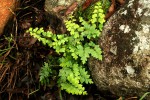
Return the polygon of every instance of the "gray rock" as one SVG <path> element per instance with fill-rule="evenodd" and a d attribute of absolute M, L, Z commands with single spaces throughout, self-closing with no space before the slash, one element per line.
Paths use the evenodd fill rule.
<path fill-rule="evenodd" d="M 52 31 L 52 28 L 50 28 L 54 25 L 52 24 L 57 24 L 58 27 L 54 27 L 58 30 L 56 33 L 58 32 L 59 33 L 64 33 L 66 32 L 66 28 L 65 27 L 64 22 L 69 16 L 69 14 L 71 14 L 77 10 L 78 6 L 82 5 L 83 4 L 85 0 L 45 0 L 45 3 L 44 8 L 46 12 L 47 12 L 46 17 L 50 22 L 49 31 Z"/>
<path fill-rule="evenodd" d="M 99 61 L 93 58 L 89 58 L 89 65 L 93 79 L 98 88 L 102 91 L 108 90 L 115 94 L 119 96 L 141 96 L 146 92 L 150 91 L 150 5 L 150 0 L 128 0 L 128 2 L 118 11 L 108 20 L 104 26 L 103 30 L 102 35 L 99 40 L 99 44 L 103 50 L 103 61 Z M 146 98 L 150 98 L 150 95 L 149 97 Z"/>
<path fill-rule="evenodd" d="M 65 10 L 74 3 L 76 2 L 75 7 L 76 5 L 75 9 L 76 8 L 84 3 L 85 0 L 46 0 L 45 3 L 45 11 L 49 12 L 50 13 L 58 13 L 56 14 L 61 13 L 59 12 Z"/>

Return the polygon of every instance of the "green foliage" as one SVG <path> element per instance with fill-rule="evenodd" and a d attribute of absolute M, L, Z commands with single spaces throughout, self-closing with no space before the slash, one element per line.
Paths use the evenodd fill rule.
<path fill-rule="evenodd" d="M 89 7 L 83 12 L 81 13 L 83 14 L 79 14 L 86 20 L 92 19 L 90 21 L 95 24 L 96 22 L 97 26 L 99 26 L 101 30 L 103 25 L 102 23 L 106 20 L 104 20 L 104 15 L 105 17 L 104 13 L 106 13 L 108 8 L 110 4 L 109 0 L 100 0 L 100 1 L 94 4 L 93 4 Z"/>
<path fill-rule="evenodd" d="M 146 92 L 139 100 L 144 100 L 145 97 L 150 94 L 150 92 Z"/>
<path fill-rule="evenodd" d="M 39 80 L 41 84 L 41 85 L 45 86 L 42 88 L 46 89 L 46 87 L 51 88 L 52 88 L 57 85 L 57 81 L 59 70 L 58 69 L 60 68 L 58 58 L 59 60 L 59 57 L 50 55 L 48 55 L 45 60 L 47 61 L 45 62 L 44 62 L 43 66 L 42 66 L 40 71 L 39 74 Z"/>
<path fill-rule="evenodd" d="M 100 2 L 97 2 L 94 7 L 93 12 L 91 16 L 92 17 L 90 21 L 93 27 L 95 24 L 99 30 L 102 31 L 103 23 L 105 22 L 104 17 L 105 17 L 104 12 L 103 10 Z"/>
<path fill-rule="evenodd" d="M 12 35 L 11 33 L 10 37 L 3 36 L 5 37 L 5 41 L 7 42 L 7 46 L 4 48 L 0 48 L 0 57 L 4 55 L 4 54 L 8 52 L 13 48 L 12 43 L 13 43 L 13 39 L 14 37 Z M 0 62 L 1 62 L 1 61 L 0 60 Z"/>
<path fill-rule="evenodd" d="M 49 82 L 49 78 L 52 74 L 52 71 L 49 65 L 47 65 L 49 64 L 45 62 L 42 68 L 41 69 L 39 76 L 40 74 L 40 81 L 42 85 L 47 85 L 51 82 Z"/>
<path fill-rule="evenodd" d="M 147 100 L 146 97 L 147 96 L 150 94 L 150 92 L 147 92 L 143 94 L 138 100 Z M 124 98 L 126 97 L 121 97 L 118 99 L 116 100 L 128 100 Z M 131 96 L 131 98 L 132 98 L 132 97 Z"/>
<path fill-rule="evenodd" d="M 100 36 L 100 32 L 102 28 L 104 21 L 105 23 L 104 16 L 100 1 L 99 3 L 98 1 L 94 7 L 95 9 L 92 15 L 92 18 L 88 20 L 90 21 L 86 21 L 81 17 L 80 17 L 76 20 L 72 15 L 65 23 L 68 33 L 66 34 L 53 34 L 53 33 L 49 31 L 45 32 L 42 28 L 34 28 L 36 29 L 30 28 L 28 31 L 32 36 L 36 38 L 40 41 L 45 45 L 47 45 L 55 50 L 57 53 L 62 55 L 59 59 L 59 63 L 62 68 L 59 71 L 59 75 L 58 84 L 61 88 L 61 90 L 65 90 L 69 93 L 75 94 L 78 95 L 86 95 L 85 87 L 84 89 L 83 84 L 91 84 L 93 83 L 88 72 L 85 68 L 86 68 L 85 65 L 87 61 L 90 56 L 94 57 L 100 60 L 102 60 L 102 52 L 99 46 L 95 44 L 92 40 L 99 37 Z M 50 76 L 51 72 L 49 65 L 45 63 L 41 70 L 40 75 L 40 82 L 43 84 L 48 83 L 48 77 Z"/>
<path fill-rule="evenodd" d="M 73 65 L 69 67 L 65 67 L 61 69 L 59 74 L 60 78 L 58 81 L 58 83 L 61 87 L 62 90 L 65 90 L 69 93 L 81 95 L 82 94 L 84 95 L 88 93 L 85 91 L 85 89 L 82 84 L 84 83 L 88 84 L 92 84 L 93 83 L 91 79 L 90 78 L 90 77 L 83 67 L 78 64 L 76 64 L 74 63 Z"/>
<path fill-rule="evenodd" d="M 110 6 L 110 0 L 101 0 L 102 6 L 105 14 L 106 12 L 107 14 L 108 9 Z"/>
<path fill-rule="evenodd" d="M 74 58 L 68 55 L 68 56 L 60 58 L 60 66 L 62 66 L 62 68 L 59 73 L 59 77 L 60 77 L 58 81 L 58 83 L 62 90 L 66 90 L 69 93 L 81 95 L 82 94 L 84 95 L 88 93 L 85 90 L 85 89 L 82 84 L 92 84 L 93 82 L 90 77 L 90 76 L 86 70 L 85 69 L 83 64 L 79 64 Z"/>

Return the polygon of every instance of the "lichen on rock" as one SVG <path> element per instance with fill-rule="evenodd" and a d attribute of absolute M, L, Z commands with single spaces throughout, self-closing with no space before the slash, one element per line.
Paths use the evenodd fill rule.
<path fill-rule="evenodd" d="M 150 0 L 128 0 L 128 2 L 108 20 L 104 26 L 102 34 L 99 40 L 99 44 L 103 50 L 103 61 L 99 61 L 95 59 L 91 58 L 90 57 L 89 64 L 89 65 L 94 82 L 101 91 L 108 90 L 115 94 L 119 96 L 141 96 L 146 92 L 150 91 L 150 19 L 150 14 L 149 16 L 150 10 Z"/>

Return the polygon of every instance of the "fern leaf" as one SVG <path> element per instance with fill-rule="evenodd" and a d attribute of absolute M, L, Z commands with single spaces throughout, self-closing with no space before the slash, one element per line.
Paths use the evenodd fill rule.
<path fill-rule="evenodd" d="M 81 83 L 92 84 L 93 82 L 91 78 L 90 77 L 90 76 L 86 70 L 85 72 L 85 68 L 79 67 L 80 74 L 81 78 L 80 76 L 80 81 Z"/>
<path fill-rule="evenodd" d="M 87 93 L 84 88 L 83 86 L 81 89 L 79 89 L 75 87 L 71 84 L 66 82 L 67 83 L 62 83 L 61 85 L 61 89 L 64 90 L 65 90 L 69 93 L 73 94 L 74 95 L 87 95 Z"/>
<path fill-rule="evenodd" d="M 42 85 L 50 84 L 49 83 L 49 77 L 51 76 L 52 72 L 51 68 L 49 67 L 48 63 L 45 62 L 43 67 L 41 69 L 40 74 L 39 72 L 40 77 L 40 81 Z"/>

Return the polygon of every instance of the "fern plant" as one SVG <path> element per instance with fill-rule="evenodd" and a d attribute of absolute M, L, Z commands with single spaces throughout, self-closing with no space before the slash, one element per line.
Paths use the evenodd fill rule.
<path fill-rule="evenodd" d="M 48 85 L 50 82 L 49 78 L 52 74 L 52 71 L 48 63 L 47 64 L 46 61 L 41 69 L 39 76 L 40 74 L 40 81 L 42 85 Z"/>
<path fill-rule="evenodd" d="M 58 85 L 61 89 L 61 90 L 65 90 L 69 93 L 79 95 L 86 95 L 87 93 L 84 88 L 82 84 L 92 84 L 93 82 L 87 70 L 85 65 L 87 61 L 90 56 L 94 57 L 100 60 L 102 60 L 102 52 L 99 46 L 95 44 L 92 40 L 99 37 L 100 36 L 100 32 L 102 28 L 104 21 L 105 23 L 104 16 L 100 1 L 99 3 L 98 1 L 93 12 L 92 17 L 93 18 L 88 21 L 86 21 L 81 17 L 78 18 L 80 19 L 76 19 L 72 16 L 70 16 L 68 20 L 65 23 L 68 33 L 69 34 L 53 34 L 53 33 L 49 31 L 45 32 L 42 28 L 34 28 L 36 29 L 30 28 L 28 31 L 32 36 L 36 38 L 40 41 L 45 45 L 47 45 L 55 50 L 58 54 L 62 54 L 62 57 L 59 58 L 59 63 L 62 68 L 59 70 L 59 74 Z M 43 67 L 40 75 L 40 79 L 41 83 L 47 83 L 47 81 L 46 77 L 48 77 L 51 72 L 47 66 L 49 66 L 45 63 L 44 67 Z M 47 74 L 42 74 L 42 73 L 46 73 Z M 46 82 L 44 80 L 44 78 L 46 80 Z M 75 23 L 78 22 L 79 24 Z M 49 72 L 44 72 L 47 71 Z"/>

